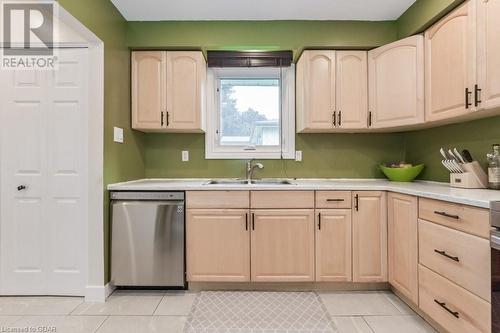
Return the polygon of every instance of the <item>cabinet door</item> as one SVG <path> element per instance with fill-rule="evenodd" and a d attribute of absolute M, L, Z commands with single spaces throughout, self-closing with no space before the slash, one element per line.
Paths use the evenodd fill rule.
<path fill-rule="evenodd" d="M 291 282 L 314 281 L 314 209 L 290 209 L 288 210 L 252 210 L 251 248 L 251 269 L 252 281 L 259 282 Z"/>
<path fill-rule="evenodd" d="M 399 194 L 388 193 L 388 249 L 389 283 L 415 304 L 418 304 L 418 234 L 417 230 L 418 220 L 418 208 L 417 197 Z"/>
<path fill-rule="evenodd" d="M 353 231 L 353 282 L 387 282 L 387 216 L 386 193 L 377 191 L 362 191 L 360 192 L 353 192 L 353 205 L 354 209 L 352 215 Z"/>
<path fill-rule="evenodd" d="M 479 108 L 490 109 L 500 106 L 500 45 L 499 41 L 500 31 L 500 1 L 495 0 L 493 1 L 478 1 L 478 20 L 477 24 L 478 30 L 478 78 L 480 93 L 476 96 L 479 98 L 475 101 Z"/>
<path fill-rule="evenodd" d="M 351 243 L 351 209 L 323 209 L 316 212 L 316 281 L 352 281 L 352 266 Z"/>
<path fill-rule="evenodd" d="M 299 132 L 309 132 L 330 130 L 334 130 L 335 92 L 335 51 L 304 51 L 297 65 L 297 128 Z"/>
<path fill-rule="evenodd" d="M 444 120 L 467 114 L 474 110 L 473 97 L 473 89 L 475 82 L 475 59 L 476 41 L 475 26 L 476 14 L 474 9 L 476 1 L 468 1 L 445 17 L 425 32 L 425 67 L 426 105 L 426 121 Z"/>
<path fill-rule="evenodd" d="M 140 130 L 155 130 L 165 128 L 165 124 L 164 119 L 166 107 L 165 93 L 166 85 L 166 52 L 162 51 L 136 51 L 132 53 L 131 63 L 132 69 L 132 128 Z"/>
<path fill-rule="evenodd" d="M 370 126 L 376 128 L 397 127 L 422 123 L 424 119 L 424 55 L 423 38 L 420 34 L 381 47 L 368 52 L 369 62 L 369 94 Z"/>
<path fill-rule="evenodd" d="M 167 53 L 167 100 L 166 129 L 174 131 L 179 131 L 200 132 L 204 130 L 205 86 L 206 78 L 206 64 L 202 53 L 197 51 L 173 51 Z"/>
<path fill-rule="evenodd" d="M 250 281 L 250 247 L 249 214 L 248 210 L 232 209 L 188 209 L 186 217 L 186 245 L 187 281 L 241 282 Z"/>
<path fill-rule="evenodd" d="M 339 51 L 336 53 L 337 63 L 336 87 L 337 117 L 337 127 L 345 129 L 360 129 L 367 128 L 368 96 L 368 86 L 367 51 Z"/>

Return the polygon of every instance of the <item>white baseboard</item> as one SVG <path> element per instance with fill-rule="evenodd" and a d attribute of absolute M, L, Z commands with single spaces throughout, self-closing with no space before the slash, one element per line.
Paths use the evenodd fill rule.
<path fill-rule="evenodd" d="M 85 298 L 85 302 L 105 302 L 106 300 L 112 293 L 115 289 L 116 288 L 112 282 L 110 282 L 103 286 L 87 286 L 86 289 Z"/>

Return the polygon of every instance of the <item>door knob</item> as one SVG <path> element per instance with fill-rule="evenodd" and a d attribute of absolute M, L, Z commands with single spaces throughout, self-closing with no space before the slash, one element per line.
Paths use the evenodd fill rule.
<path fill-rule="evenodd" d="M 17 190 L 20 191 L 26 189 L 26 186 L 22 185 L 21 185 L 17 187 Z"/>

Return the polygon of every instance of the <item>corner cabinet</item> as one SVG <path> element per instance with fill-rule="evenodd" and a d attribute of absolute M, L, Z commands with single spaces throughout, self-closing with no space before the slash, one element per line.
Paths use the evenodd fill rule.
<path fill-rule="evenodd" d="M 132 51 L 132 128 L 146 132 L 203 132 L 205 128 L 205 107 L 206 63 L 202 53 L 197 51 Z"/>
<path fill-rule="evenodd" d="M 317 51 L 305 50 L 297 64 L 296 86 L 297 90 L 297 132 L 330 132 L 363 129 L 367 129 L 367 51 L 333 51 L 323 50 Z"/>
<path fill-rule="evenodd" d="M 396 289 L 413 303 L 418 305 L 418 198 L 413 196 L 393 193 L 388 193 L 388 269 L 389 283 Z"/>
<path fill-rule="evenodd" d="M 425 32 L 425 60 L 426 110 L 426 121 L 433 121 L 445 120 L 465 115 L 475 110 L 474 99 L 474 91 L 476 80 L 476 32 L 475 28 L 476 22 L 476 0 L 466 2 L 439 21 Z"/>
<path fill-rule="evenodd" d="M 353 193 L 352 232 L 352 242 L 353 256 L 352 260 L 353 270 L 353 282 L 387 282 L 387 201 L 385 192 L 377 191 L 361 191 Z"/>
<path fill-rule="evenodd" d="M 416 35 L 378 48 L 368 52 L 369 84 L 369 126 L 373 128 L 392 128 L 423 123 L 425 111 L 424 106 L 424 49 L 423 36 Z"/>

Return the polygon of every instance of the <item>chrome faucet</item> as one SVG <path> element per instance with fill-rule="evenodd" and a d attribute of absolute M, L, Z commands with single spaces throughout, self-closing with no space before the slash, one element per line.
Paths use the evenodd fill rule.
<path fill-rule="evenodd" d="M 256 163 L 253 165 L 252 166 L 253 160 L 250 160 L 246 162 L 246 181 L 250 184 L 252 180 L 254 170 L 257 168 L 259 169 L 263 169 L 264 168 L 263 164 L 259 163 Z"/>

